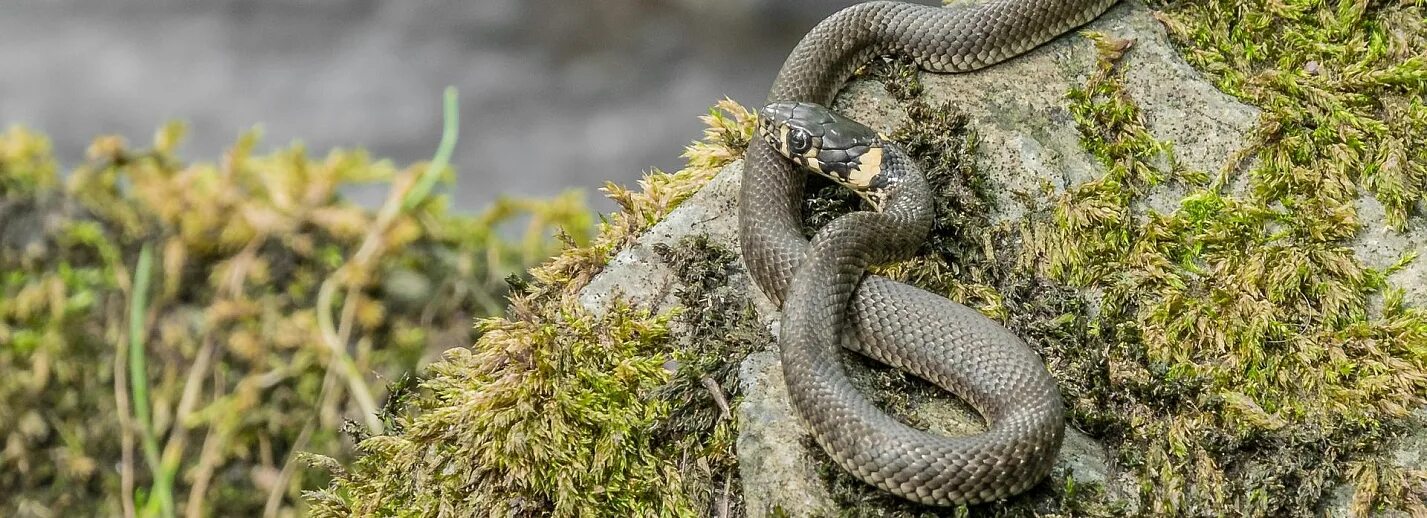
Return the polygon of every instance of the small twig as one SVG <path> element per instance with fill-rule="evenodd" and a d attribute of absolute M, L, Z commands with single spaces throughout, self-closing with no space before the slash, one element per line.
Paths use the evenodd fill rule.
<path fill-rule="evenodd" d="M 731 476 L 725 473 L 723 490 L 720 496 L 718 510 L 718 516 L 721 518 L 729 518 L 731 511 L 731 501 L 730 497 L 731 485 Z"/>
<path fill-rule="evenodd" d="M 220 454 L 221 448 L 226 439 L 226 435 L 220 434 L 216 426 L 210 426 L 202 445 L 198 463 L 194 468 L 193 482 L 189 492 L 189 497 L 185 512 L 187 518 L 200 518 L 204 516 L 203 509 L 203 504 L 208 486 L 211 482 L 212 475 L 221 459 Z M 226 385 L 225 376 L 221 370 L 213 371 L 213 399 L 217 400 L 221 394 L 222 387 Z"/>
<path fill-rule="evenodd" d="M 722 419 L 731 419 L 731 408 L 720 386 L 715 380 L 706 376 L 700 379 L 702 384 L 709 391 L 720 410 Z"/>

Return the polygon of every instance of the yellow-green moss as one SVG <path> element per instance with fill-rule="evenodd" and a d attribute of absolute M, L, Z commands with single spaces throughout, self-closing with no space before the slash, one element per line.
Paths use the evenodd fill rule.
<path fill-rule="evenodd" d="M 598 508 L 621 514 L 654 510 L 666 515 L 688 507 L 687 499 L 667 488 L 678 485 L 681 473 L 659 456 L 651 454 L 651 438 L 647 431 L 669 416 L 669 404 L 649 396 L 670 378 L 662 366 L 670 352 L 666 318 L 619 305 L 598 319 L 570 306 L 527 320 L 486 319 L 480 323 L 481 343 L 494 346 L 453 350 L 430 369 L 413 419 L 401 422 L 396 434 L 368 438 L 359 445 L 364 455 L 355 468 L 375 482 L 343 488 L 357 498 L 340 510 L 319 506 L 317 514 L 364 515 L 430 515 L 443 508 L 458 510 L 460 515 L 518 515 L 542 512 L 569 515 Z"/>
<path fill-rule="evenodd" d="M 1121 461 L 1140 478 L 1140 503 L 1145 512 L 1197 515 L 1312 515 L 1334 481 L 1366 478 L 1355 473 L 1376 473 L 1385 440 L 1427 395 L 1427 312 L 1402 304 L 1402 292 L 1384 283 L 1390 271 L 1364 267 L 1346 244 L 1360 230 L 1354 204 L 1363 185 L 1388 207 L 1388 222 L 1400 228 L 1422 197 L 1427 174 L 1405 157 L 1420 154 L 1422 129 L 1411 116 L 1424 94 L 1421 55 L 1427 48 L 1420 36 L 1393 39 L 1397 31 L 1421 26 L 1421 14 L 1415 7 L 1367 9 L 1367 3 L 1231 4 L 1189 3 L 1168 18 L 1178 34 L 1195 35 L 1185 42 L 1192 61 L 1215 75 L 1220 87 L 1267 109 L 1256 146 L 1247 151 L 1257 164 L 1245 170 L 1237 162 L 1214 176 L 1181 170 L 1173 160 L 1172 147 L 1149 136 L 1117 69 L 1122 43 L 1092 34 L 1101 51 L 1100 70 L 1068 97 L 1086 148 L 1103 163 L 1105 175 L 1071 189 L 1054 204 L 1053 225 L 1027 229 L 1040 272 L 1064 282 L 1102 292 L 1101 312 L 1084 323 L 1105 349 L 1096 356 L 1105 379 L 1063 379 L 1075 422 L 1116 445 Z M 1359 511 L 1383 503 L 1426 511 L 1412 484 L 1391 487 L 1359 485 Z M 1174 212 L 1135 216 L 1132 207 L 1165 181 L 1178 181 L 1190 190 Z M 1236 175 L 1247 175 L 1250 191 L 1241 196 L 1228 190 Z M 1386 301 L 1381 309 L 1370 308 L 1369 301 L 1380 294 Z"/>
<path fill-rule="evenodd" d="M 0 195 L 10 196 L 20 194 L 27 194 L 51 188 L 57 181 L 56 171 L 58 167 L 52 155 L 49 140 L 19 127 L 12 127 L 0 135 Z"/>
<path fill-rule="evenodd" d="M 173 475 L 176 512 L 252 515 L 293 508 L 299 487 L 320 482 L 322 476 L 292 469 L 291 456 L 298 449 L 346 457 L 339 427 L 345 417 L 362 420 L 349 391 L 413 369 L 429 348 L 461 344 L 469 338 L 468 317 L 502 309 L 503 278 L 554 252 L 550 228 L 563 226 L 573 242 L 586 242 L 591 221 L 578 194 L 547 203 L 510 199 L 475 217 L 448 213 L 445 197 L 430 197 L 380 226 L 374 211 L 344 201 L 339 191 L 356 183 L 387 185 L 399 201 L 424 166 L 400 169 L 358 151 L 336 151 L 315 159 L 299 146 L 256 155 L 257 135 L 247 134 L 217 163 L 185 163 L 174 154 L 183 131 L 176 124 L 158 132 L 152 149 L 132 149 L 115 136 L 97 139 L 83 164 L 62 178 L 45 137 L 17 127 L 0 135 L 0 373 L 0 514 L 7 516 L 120 516 L 133 504 L 143 516 L 155 471 L 139 450 L 140 434 L 128 378 L 128 310 L 139 249 L 153 249 L 152 292 L 139 314 L 149 403 L 163 472 Z M 335 384 L 334 356 L 319 327 L 317 293 L 325 281 L 341 277 L 332 311 L 347 337 L 341 345 L 358 378 Z M 528 235 L 517 246 L 501 243 L 492 227 L 525 214 L 536 219 Z"/>
<path fill-rule="evenodd" d="M 1329 241 L 1352 236 L 1358 223 L 1351 205 L 1364 189 L 1385 206 L 1388 224 L 1401 230 L 1427 194 L 1427 63 L 1427 29 L 1423 11 L 1427 4 L 1420 0 L 1385 2 L 1308 0 L 1250 1 L 1203 0 L 1175 6 L 1163 19 L 1191 64 L 1205 71 L 1219 88 L 1265 110 L 1258 145 L 1249 154 L 1259 160 L 1250 173 L 1256 202 L 1271 200 L 1281 203 L 1298 223 L 1290 228 L 1310 240 Z"/>

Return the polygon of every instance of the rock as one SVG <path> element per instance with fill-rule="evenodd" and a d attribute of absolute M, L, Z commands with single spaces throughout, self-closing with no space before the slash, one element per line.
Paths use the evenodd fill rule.
<path fill-rule="evenodd" d="M 976 73 L 953 75 L 922 74 L 927 101 L 950 103 L 965 113 L 978 141 L 975 166 L 989 177 L 996 203 L 995 222 L 1016 222 L 1029 214 L 1045 180 L 1060 191 L 1100 176 L 1103 168 L 1084 150 L 1065 95 L 1073 87 L 1084 85 L 1096 65 L 1096 52 L 1091 40 L 1072 33 L 1006 63 Z M 1124 58 L 1125 88 L 1141 108 L 1147 128 L 1155 138 L 1173 142 L 1179 162 L 1190 169 L 1216 173 L 1231 160 L 1258 123 L 1259 111 L 1222 93 L 1180 58 L 1152 11 L 1136 1 L 1119 4 L 1086 28 L 1135 42 Z M 820 472 L 819 455 L 790 405 L 777 353 L 771 341 L 767 349 L 747 356 L 738 372 L 744 395 L 736 412 L 741 427 L 737 445 L 744 506 L 749 517 L 768 516 L 779 510 L 789 516 L 820 516 L 837 513 L 829 483 Z M 708 185 L 618 255 L 581 293 L 580 302 L 598 312 L 615 296 L 657 309 L 674 306 L 672 273 L 653 253 L 655 243 L 674 245 L 684 236 L 706 234 L 712 242 L 737 251 L 737 201 L 742 163 L 729 164 Z M 1102 485 L 1110 499 L 1127 503 L 1131 514 L 1139 486 L 1117 465 L 1106 447 L 1070 426 L 1056 467 L 1080 485 Z M 1407 251 L 1427 252 L 1427 228 L 1400 232 L 1385 229 L 1382 206 L 1367 196 L 1358 206 L 1366 228 L 1354 247 L 1359 259 L 1376 268 L 1394 263 Z M 835 101 L 834 108 L 887 134 L 908 122 L 903 108 L 876 81 L 860 80 L 850 83 Z M 917 396 L 908 407 L 911 418 L 941 432 L 966 433 L 985 428 L 979 417 L 949 396 Z M 1417 261 L 1388 280 L 1407 288 L 1409 304 L 1427 305 L 1427 283 L 1407 280 L 1427 278 L 1427 262 Z M 1406 469 L 1422 469 L 1427 460 L 1418 450 L 1427 442 L 1427 431 L 1420 428 L 1400 441 L 1395 461 Z M 777 310 L 741 272 L 729 281 L 748 295 L 775 337 Z M 1152 195 L 1145 205 L 1159 211 L 1172 212 L 1185 192 L 1170 187 Z M 1345 515 L 1352 491 L 1345 485 L 1324 505 L 1326 514 Z M 866 378 L 866 366 L 848 365 L 853 379 Z"/>
<path fill-rule="evenodd" d="M 703 234 L 709 237 L 710 242 L 737 251 L 737 204 L 741 173 L 741 162 L 726 167 L 696 193 L 635 240 L 633 244 L 618 253 L 579 293 L 579 302 L 586 309 L 600 315 L 608 307 L 608 303 L 617 297 L 629 303 L 656 310 L 665 310 L 678 303 L 671 292 L 676 281 L 671 270 L 654 253 L 655 244 L 676 245 L 683 237 Z M 732 282 L 748 284 L 747 276 L 737 276 Z M 761 313 L 768 314 L 767 308 L 760 308 Z"/>
<path fill-rule="evenodd" d="M 769 350 L 751 354 L 743 363 L 739 374 L 746 394 L 744 401 L 739 406 L 740 432 L 737 444 L 740 473 L 743 484 L 743 496 L 749 516 L 763 516 L 776 505 L 791 516 L 818 516 L 831 514 L 835 509 L 828 488 L 820 479 L 811 452 L 806 449 L 804 440 L 808 435 L 791 406 L 777 351 Z"/>

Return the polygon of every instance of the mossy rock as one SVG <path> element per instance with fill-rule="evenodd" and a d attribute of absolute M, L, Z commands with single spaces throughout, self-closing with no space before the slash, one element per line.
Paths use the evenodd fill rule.
<path fill-rule="evenodd" d="M 1421 3 L 1200 2 L 1158 13 L 1137 2 L 1120 4 L 1088 28 L 980 73 L 949 76 L 923 74 L 897 61 L 878 61 L 843 91 L 835 106 L 899 140 L 923 163 L 937 192 L 937 224 L 919 259 L 883 268 L 883 273 L 946 295 L 1003 322 L 1042 354 L 1065 394 L 1071 432 L 1056 472 L 1025 495 L 974 508 L 930 509 L 893 499 L 841 473 L 811 444 L 785 399 L 772 338 L 778 312 L 749 283 L 734 254 L 741 151 L 752 131 L 748 111 L 725 102 L 682 172 L 651 174 L 637 190 L 608 187 L 624 210 L 610 216 L 592 246 L 569 249 L 521 287 L 506 318 L 489 320 L 473 354 L 453 353 L 415 393 L 396 433 L 363 441 L 364 456 L 312 498 L 323 515 L 779 516 L 1294 515 L 1424 511 L 1421 407 L 1427 388 L 1427 288 L 1417 255 L 1426 245 L 1423 220 L 1424 48 Z M 848 355 L 853 378 L 890 412 L 917 425 L 958 433 L 981 425 L 954 400 L 914 379 Z M 809 230 L 856 206 L 856 199 L 813 178 L 806 213 Z M 525 412 L 479 411 L 514 394 L 533 394 Z M 559 430 L 535 445 L 503 430 Z M 608 420 L 640 408 L 652 421 Z M 593 343 L 606 349 L 594 361 L 577 362 Z M 629 365 L 619 378 L 604 371 Z M 641 434 L 627 423 L 649 423 Z"/>

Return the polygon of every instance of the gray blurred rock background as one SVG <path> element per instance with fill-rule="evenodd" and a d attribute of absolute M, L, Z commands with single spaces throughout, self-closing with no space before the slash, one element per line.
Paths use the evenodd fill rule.
<path fill-rule="evenodd" d="M 315 155 L 334 147 L 363 147 L 401 163 L 430 158 L 440 138 L 442 88 L 454 84 L 461 94 L 461 136 L 455 159 L 459 173 L 456 197 L 462 210 L 476 210 L 499 194 L 549 195 L 571 187 L 594 188 L 609 180 L 629 184 L 650 168 L 678 169 L 681 147 L 700 133 L 697 116 L 724 95 L 747 104 L 759 104 L 788 50 L 814 23 L 852 0 L 603 0 L 588 2 L 569 0 L 380 1 L 376 0 L 9 0 L 0 11 L 0 128 L 20 123 L 49 134 L 66 165 L 77 163 L 93 136 L 114 133 L 147 145 L 155 129 L 171 118 L 189 122 L 185 158 L 212 160 L 245 129 L 261 124 L 267 150 L 301 139 Z M 595 207 L 606 211 L 613 206 L 592 194 Z M 358 192 L 359 199 L 378 200 L 381 193 Z"/>

